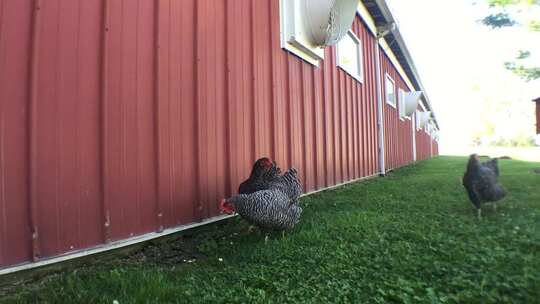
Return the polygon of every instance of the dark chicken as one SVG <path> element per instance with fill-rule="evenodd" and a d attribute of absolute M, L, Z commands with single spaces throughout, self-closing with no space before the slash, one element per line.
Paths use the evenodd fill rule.
<path fill-rule="evenodd" d="M 280 175 L 281 171 L 279 167 L 277 167 L 276 163 L 272 161 L 266 157 L 264 157 L 257 160 L 254 164 L 249 178 L 240 184 L 238 191 L 239 194 L 249 194 L 257 191 L 269 189 L 269 183 L 275 179 Z"/>
<path fill-rule="evenodd" d="M 470 155 L 466 171 L 463 178 L 463 184 L 472 203 L 476 208 L 478 217 L 481 218 L 481 204 L 485 202 L 493 202 L 496 210 L 496 202 L 505 197 L 506 192 L 498 182 L 498 177 L 499 173 L 498 164 L 496 159 L 481 164 L 477 154 Z"/>
<path fill-rule="evenodd" d="M 494 158 L 487 161 L 481 163 L 481 165 L 489 168 L 495 173 L 498 178 L 499 176 L 498 159 L 499 158 Z"/>

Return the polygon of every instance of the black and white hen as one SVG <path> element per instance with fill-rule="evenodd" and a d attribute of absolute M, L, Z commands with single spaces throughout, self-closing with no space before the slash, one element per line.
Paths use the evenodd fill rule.
<path fill-rule="evenodd" d="M 251 224 L 255 225 L 265 230 L 277 230 L 281 231 L 293 228 L 299 221 L 302 209 L 298 204 L 292 203 L 286 194 L 276 189 L 270 190 L 263 190 L 248 194 L 242 194 L 226 199 L 222 200 L 220 207 L 222 211 L 228 214 L 238 213 L 240 216 Z"/>
<path fill-rule="evenodd" d="M 298 203 L 298 199 L 302 193 L 302 186 L 296 169 L 292 168 L 290 170 L 272 180 L 265 186 L 267 189 L 247 194 L 240 194 L 227 199 L 223 199 L 220 203 L 220 207 L 221 211 L 227 214 L 231 214 L 238 213 L 240 216 L 251 224 L 257 226 L 263 230 L 275 230 L 282 231 L 293 228 L 299 221 L 302 210 Z"/>
<path fill-rule="evenodd" d="M 487 162 L 481 163 L 477 154 L 472 154 L 469 158 L 466 171 L 463 178 L 463 184 L 472 203 L 476 208 L 478 217 L 481 218 L 481 204 L 485 202 L 494 202 L 494 207 L 496 210 L 496 202 L 505 197 L 506 192 L 498 182 L 499 169 L 497 160 L 491 160 Z"/>

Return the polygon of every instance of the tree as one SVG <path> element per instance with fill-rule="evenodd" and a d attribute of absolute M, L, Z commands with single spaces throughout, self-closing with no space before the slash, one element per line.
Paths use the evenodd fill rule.
<path fill-rule="evenodd" d="M 540 33 L 540 0 L 483 0 L 488 2 L 491 14 L 482 19 L 481 23 L 494 29 L 517 26 L 525 28 L 530 31 Z M 540 79 L 540 67 L 527 65 L 527 59 L 531 57 L 531 52 L 526 50 L 521 50 L 513 61 L 505 62 L 505 67 L 526 81 Z"/>

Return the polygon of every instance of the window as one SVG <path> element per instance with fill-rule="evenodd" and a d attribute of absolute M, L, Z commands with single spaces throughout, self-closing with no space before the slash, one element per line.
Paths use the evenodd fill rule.
<path fill-rule="evenodd" d="M 401 120 L 404 120 L 406 118 L 405 111 L 405 92 L 403 89 L 399 88 L 398 91 L 399 92 L 398 97 L 398 104 L 399 116 Z"/>
<path fill-rule="evenodd" d="M 393 79 L 387 74 L 385 80 L 385 86 L 386 100 L 387 104 L 391 105 L 392 107 L 396 108 L 396 99 L 395 84 Z"/>
<path fill-rule="evenodd" d="M 303 20 L 310 17 L 302 10 L 301 1 L 285 0 L 280 0 L 281 38 L 281 47 L 291 52 L 306 61 L 316 66 L 318 66 L 320 60 L 324 59 L 324 49 L 315 46 L 310 43 L 308 35 L 309 29 L 306 28 L 306 22 Z"/>
<path fill-rule="evenodd" d="M 416 110 L 415 117 L 415 121 L 416 129 L 417 131 L 421 129 L 420 124 L 420 111 L 418 110 Z"/>
<path fill-rule="evenodd" d="M 350 75 L 359 81 L 363 83 L 363 61 L 362 46 L 361 42 L 352 31 L 348 31 L 347 35 L 342 38 L 337 45 L 337 49 L 338 65 L 340 67 Z"/>

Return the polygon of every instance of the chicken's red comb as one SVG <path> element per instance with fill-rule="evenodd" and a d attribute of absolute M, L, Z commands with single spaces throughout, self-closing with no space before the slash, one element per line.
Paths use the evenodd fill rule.
<path fill-rule="evenodd" d="M 268 168 L 271 168 L 273 166 L 273 162 L 271 158 L 267 157 L 265 160 L 265 161 L 264 165 Z"/>

